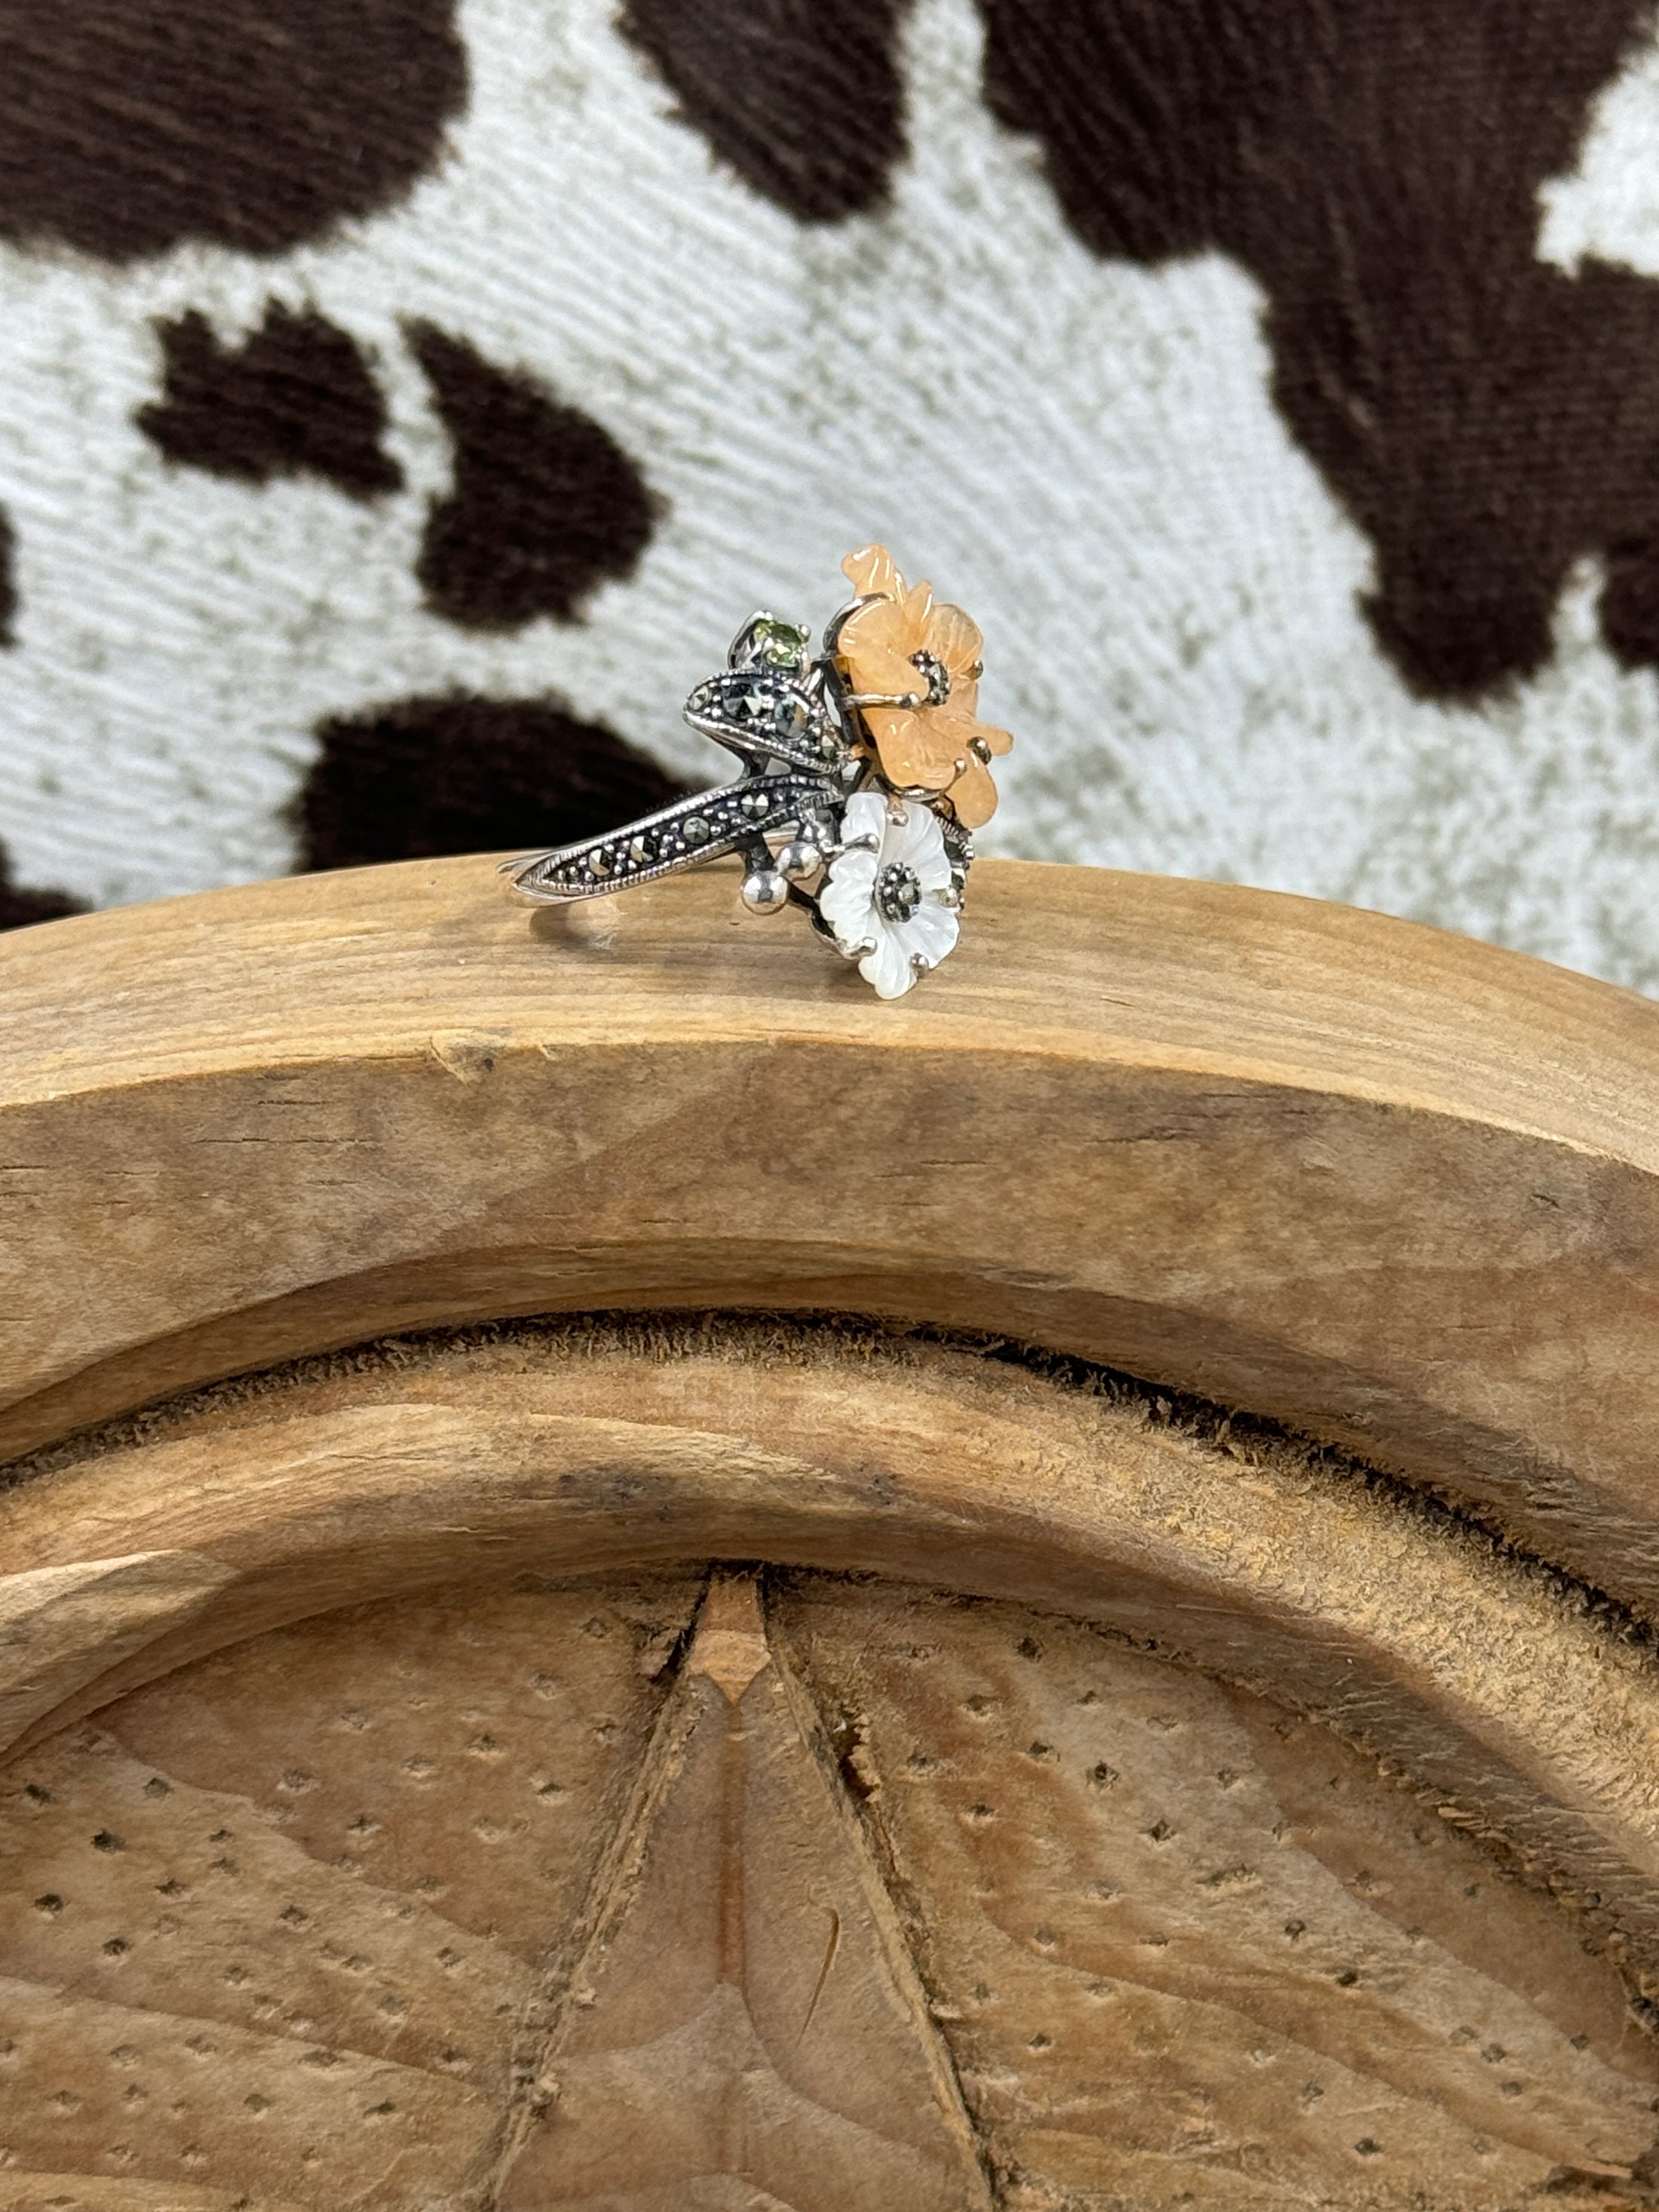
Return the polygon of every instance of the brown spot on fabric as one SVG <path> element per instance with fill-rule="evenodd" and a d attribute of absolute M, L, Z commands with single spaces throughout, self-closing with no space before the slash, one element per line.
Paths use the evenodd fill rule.
<path fill-rule="evenodd" d="M 82 904 L 58 890 L 25 889 L 14 884 L 11 863 L 3 846 L 0 844 L 0 932 L 63 918 L 84 910 Z"/>
<path fill-rule="evenodd" d="M 161 252 L 189 238 L 254 253 L 277 253 L 323 234 L 342 218 L 378 212 L 394 204 L 439 160 L 446 121 L 464 106 L 467 85 L 465 51 L 453 25 L 450 0 L 0 0 L 0 234 L 27 246 L 58 242 L 118 264 Z"/>
<path fill-rule="evenodd" d="M 403 471 L 380 447 L 387 421 L 385 404 L 358 343 L 312 308 L 298 313 L 272 301 L 259 328 L 239 345 L 223 345 L 199 312 L 158 325 L 165 364 L 165 398 L 137 411 L 140 428 L 173 460 L 222 475 L 262 483 L 280 476 L 309 475 L 325 478 L 351 495 L 366 499 L 398 488 Z"/>
<path fill-rule="evenodd" d="M 1006 124 L 1041 137 L 1051 179 L 1073 228 L 1099 254 L 1152 264 L 1215 248 L 1236 257 L 1263 286 L 1278 408 L 1375 549 L 1377 583 L 1364 608 L 1381 646 L 1417 692 L 1445 699 L 1476 695 L 1537 670 L 1550 656 L 1553 610 L 1571 563 L 1588 553 L 1610 557 L 1603 625 L 1611 647 L 1627 661 L 1659 664 L 1659 284 L 1595 260 L 1573 275 L 1538 259 L 1540 183 L 1575 164 L 1595 100 L 1651 27 L 1650 0 L 985 0 L 987 97 Z"/>
<path fill-rule="evenodd" d="M 675 94 L 677 116 L 698 131 L 714 155 L 757 192 L 802 222 L 831 222 L 883 206 L 889 197 L 890 172 L 907 153 L 903 92 L 896 52 L 901 0 L 628 0 L 618 19 L 623 32 L 650 60 Z"/>
<path fill-rule="evenodd" d="M 605 427 L 544 389 L 526 374 L 499 368 L 465 342 L 428 325 L 416 325 L 409 337 L 453 444 L 453 490 L 431 507 L 416 570 L 431 610 L 459 625 L 483 630 L 513 629 L 542 616 L 573 621 L 599 583 L 631 575 L 649 541 L 659 507 L 635 463 Z"/>
<path fill-rule="evenodd" d="M 16 623 L 20 607 L 20 598 L 15 576 L 15 532 L 8 511 L 0 506 L 0 648 L 10 648 L 16 645 Z"/>
<path fill-rule="evenodd" d="M 297 803 L 306 869 L 325 869 L 474 851 L 554 845 L 599 835 L 680 797 L 686 789 L 605 726 L 583 722 L 552 700 L 492 700 L 459 695 L 409 699 L 320 726 L 321 750 Z"/>

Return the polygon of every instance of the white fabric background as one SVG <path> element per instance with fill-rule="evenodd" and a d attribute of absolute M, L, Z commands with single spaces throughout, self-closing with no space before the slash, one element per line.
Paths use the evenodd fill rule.
<path fill-rule="evenodd" d="M 1020 737 L 986 849 L 1251 881 L 1432 920 L 1644 988 L 1659 988 L 1659 686 L 1620 669 L 1595 637 L 1590 572 L 1563 599 L 1554 665 L 1510 698 L 1475 711 L 1415 701 L 1377 651 L 1356 606 L 1371 556 L 1273 410 L 1253 282 L 1220 256 L 1152 271 L 1097 261 L 1066 229 L 1032 149 L 996 126 L 977 97 L 979 27 L 968 0 L 920 0 L 907 40 L 913 149 L 889 214 L 807 232 L 718 170 L 596 0 L 532 11 L 511 0 L 465 0 L 475 94 L 447 164 L 398 211 L 275 262 L 191 247 L 128 273 L 0 250 L 0 492 L 18 534 L 19 643 L 0 657 L 0 830 L 19 880 L 107 903 L 283 872 L 295 859 L 283 811 L 309 765 L 318 719 L 451 685 L 502 696 L 550 691 L 692 774 L 719 764 L 678 721 L 678 703 L 755 604 L 818 620 L 838 601 L 842 552 L 874 537 L 977 614 L 988 636 L 985 709 Z M 525 367 L 614 430 L 672 510 L 635 579 L 601 591 L 584 626 L 539 623 L 507 640 L 466 635 L 423 610 L 412 571 L 427 499 L 446 486 L 449 453 L 399 326 L 418 316 L 465 334 L 494 361 Z M 133 423 L 160 381 L 155 317 L 203 309 L 227 338 L 255 326 L 269 298 L 317 306 L 368 348 L 390 402 L 405 489 L 368 508 L 319 483 L 242 485 L 167 464 Z M 1579 171 L 1547 190 L 1545 250 L 1566 264 L 1587 250 L 1659 275 L 1659 58 L 1647 57 L 1603 98 Z"/>

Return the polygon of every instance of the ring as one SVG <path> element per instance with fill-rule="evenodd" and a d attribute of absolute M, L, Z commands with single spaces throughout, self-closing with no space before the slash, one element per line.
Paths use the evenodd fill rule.
<path fill-rule="evenodd" d="M 992 817 L 998 799 L 989 763 L 1012 747 L 1010 733 L 977 720 L 981 634 L 960 607 L 936 601 L 927 582 L 908 586 L 886 550 L 872 544 L 842 562 L 855 596 L 830 621 L 815 656 L 810 630 L 759 611 L 737 634 L 724 672 L 694 688 L 683 709 L 688 724 L 738 757 L 744 775 L 609 833 L 502 864 L 515 892 L 538 904 L 559 904 L 611 894 L 737 852 L 745 861 L 742 903 L 758 916 L 802 906 L 817 928 L 884 999 L 900 996 L 955 948 L 975 831 Z"/>

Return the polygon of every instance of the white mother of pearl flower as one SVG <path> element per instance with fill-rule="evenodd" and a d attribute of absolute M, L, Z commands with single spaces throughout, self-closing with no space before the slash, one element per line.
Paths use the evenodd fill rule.
<path fill-rule="evenodd" d="M 858 793 L 846 803 L 842 833 L 845 848 L 831 864 L 817 905 L 844 955 L 858 958 L 860 974 L 884 999 L 896 998 L 909 989 L 918 975 L 917 959 L 931 969 L 952 950 L 959 935 L 957 913 L 945 902 L 951 888 L 951 870 L 939 819 L 928 807 L 915 802 L 891 802 L 877 791 Z"/>

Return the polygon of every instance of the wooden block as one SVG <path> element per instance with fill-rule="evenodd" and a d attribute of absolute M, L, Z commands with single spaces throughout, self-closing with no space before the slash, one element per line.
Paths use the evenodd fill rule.
<path fill-rule="evenodd" d="M 143 1552 L 113 1559 L 87 1558 L 0 1576 L 0 1748 L 15 1741 L 33 1723 L 110 1666 L 199 1613 L 214 1592 L 234 1579 L 234 1571 L 200 1550 Z"/>
<path fill-rule="evenodd" d="M 879 1004 L 805 933 L 743 918 L 720 869 L 535 919 L 501 902 L 487 862 L 471 859 L 301 878 L 76 919 L 0 939 L 0 1388 L 12 1451 L 173 1389 L 387 1331 L 534 1310 L 700 1306 L 837 1309 L 988 1330 L 1091 1358 L 1340 1440 L 1455 1497 L 1601 1588 L 1659 1604 L 1650 1473 L 1659 1443 L 1647 1365 L 1659 1313 L 1659 1009 L 1633 995 L 1488 947 L 1375 915 L 1259 892 L 1062 867 L 984 862 L 963 951 L 901 1006 Z"/>
<path fill-rule="evenodd" d="M 719 873 L 527 921 L 469 860 L 291 883 L 74 921 L 0 940 L 0 1368 L 10 1462 L 0 1507 L 0 2212 L 1176 2212 L 1619 2211 L 1659 2202 L 1659 1559 L 1648 1341 L 1659 1306 L 1659 1010 L 1595 984 L 1382 919 L 1221 888 L 987 863 L 963 951 L 902 1006 L 874 1003 L 802 937 L 738 919 Z"/>

